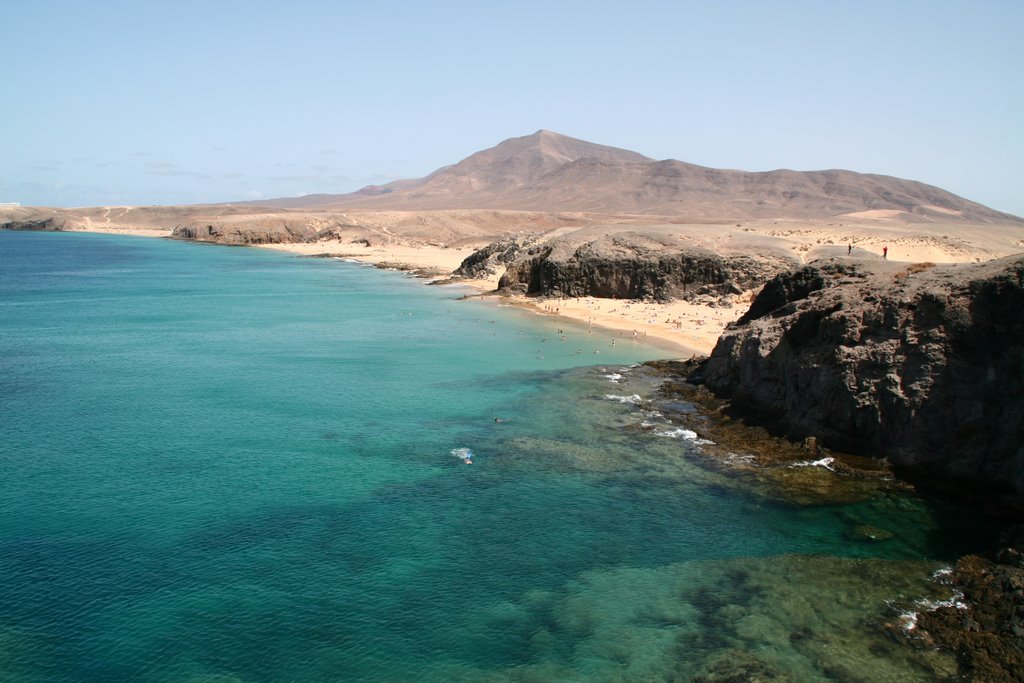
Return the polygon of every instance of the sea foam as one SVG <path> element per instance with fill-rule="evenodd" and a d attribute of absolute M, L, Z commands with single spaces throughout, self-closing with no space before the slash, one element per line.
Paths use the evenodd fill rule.
<path fill-rule="evenodd" d="M 836 458 L 830 457 L 826 457 L 815 461 L 802 461 L 791 464 L 790 467 L 820 467 L 834 472 L 835 470 L 833 466 Z"/>
<path fill-rule="evenodd" d="M 610 400 L 625 404 L 639 405 L 642 401 L 641 397 L 637 393 L 629 396 L 623 396 L 608 394 L 604 396 L 608 400 Z"/>
<path fill-rule="evenodd" d="M 473 452 L 468 448 L 454 448 L 449 452 L 452 456 L 460 460 L 466 464 L 472 464 L 473 460 Z"/>

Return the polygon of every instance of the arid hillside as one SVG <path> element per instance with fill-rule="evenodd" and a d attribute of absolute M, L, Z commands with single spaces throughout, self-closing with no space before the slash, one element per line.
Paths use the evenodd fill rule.
<path fill-rule="evenodd" d="M 416 180 L 401 180 L 382 186 L 371 186 L 350 194 L 305 196 L 264 201 L 259 204 L 292 209 L 391 209 L 412 210 L 495 209 L 550 212 L 567 211 L 674 216 L 693 221 L 743 220 L 756 219 L 884 218 L 909 222 L 951 222 L 1024 225 L 1024 219 L 994 210 L 924 183 L 892 177 L 841 170 L 752 172 L 708 168 L 670 159 L 657 161 L 634 152 L 595 144 L 543 130 L 531 135 L 508 140 Z"/>

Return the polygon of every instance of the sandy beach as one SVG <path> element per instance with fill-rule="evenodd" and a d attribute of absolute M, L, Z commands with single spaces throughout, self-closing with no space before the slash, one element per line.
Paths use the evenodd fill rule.
<path fill-rule="evenodd" d="M 170 237 L 173 231 L 168 228 L 138 228 L 132 227 L 96 225 L 84 226 L 72 225 L 64 228 L 64 231 L 71 232 L 85 232 L 109 234 L 128 235 L 151 237 L 161 237 L 166 238 Z"/>
<path fill-rule="evenodd" d="M 511 305 L 529 309 L 539 314 L 562 317 L 589 326 L 602 345 L 626 340 L 652 344 L 671 351 L 682 358 L 709 353 L 725 325 L 740 316 L 745 310 L 744 304 L 728 309 L 696 305 L 681 301 L 662 303 L 620 301 L 594 298 L 554 298 L 508 297 L 495 294 L 499 275 L 488 278 L 459 280 L 459 284 L 471 287 L 483 298 L 493 297 L 500 305 Z M 259 245 L 264 248 L 309 256 L 331 255 L 336 257 L 406 270 L 422 269 L 436 272 L 439 280 L 454 271 L 473 250 L 469 248 L 455 249 L 429 245 L 420 246 L 394 245 L 367 247 L 357 244 L 333 242 L 319 242 L 314 244 L 287 244 Z"/>
<path fill-rule="evenodd" d="M 739 223 L 735 226 L 673 225 L 671 229 L 717 250 L 755 254 L 767 250 L 787 252 L 800 263 L 822 258 L 882 258 L 886 247 L 888 260 L 909 263 L 932 262 L 936 263 L 979 262 L 1008 255 L 1024 249 L 1019 230 L 998 226 L 930 226 L 887 223 L 883 220 L 821 224 L 782 220 Z M 748 291 L 735 297 L 731 308 L 700 305 L 682 301 L 663 303 L 586 298 L 549 298 L 505 297 L 495 294 L 499 275 L 482 280 L 460 280 L 484 297 L 493 295 L 500 304 L 524 307 L 543 315 L 560 316 L 592 327 L 605 343 L 622 339 L 658 345 L 681 358 L 710 353 L 723 329 L 743 314 L 756 292 Z M 304 255 L 328 255 L 405 270 L 424 269 L 437 280 L 456 269 L 467 256 L 490 241 L 482 238 L 478 244 L 463 243 L 457 248 L 426 244 L 415 245 L 398 242 L 371 246 L 347 242 L 327 241 L 305 244 L 276 244 L 259 246 Z"/>
<path fill-rule="evenodd" d="M 879 259 L 910 263 L 975 263 L 1024 251 L 1024 232 L 1020 228 L 996 225 L 910 224 L 880 215 L 864 216 L 840 216 L 830 221 L 778 220 L 743 221 L 733 224 L 699 224 L 667 223 L 656 217 L 635 217 L 595 223 L 585 230 L 596 235 L 641 229 L 675 235 L 692 244 L 723 254 L 784 255 L 797 264 L 824 258 Z M 680 301 L 664 303 L 586 298 L 505 297 L 496 293 L 500 272 L 485 279 L 460 280 L 458 284 L 470 287 L 481 297 L 502 305 L 520 306 L 542 315 L 559 316 L 591 328 L 603 344 L 625 341 L 657 345 L 679 358 L 710 353 L 723 329 L 745 312 L 755 293 L 750 290 L 732 298 L 732 307 L 703 305 Z M 415 217 L 403 213 L 354 215 L 362 225 L 381 224 L 370 233 L 358 232 L 320 241 L 255 245 L 299 255 L 342 258 L 410 272 L 431 280 L 445 279 L 471 254 L 503 234 L 522 232 L 522 213 L 458 211 L 458 239 L 442 242 L 425 239 L 437 221 L 447 225 L 456 219 L 445 213 L 428 213 Z M 103 207 L 90 210 L 96 217 L 74 217 L 66 221 L 61 229 L 168 238 L 173 229 L 151 218 L 148 225 L 126 214 L 134 209 Z M 546 237 L 580 229 L 538 223 L 530 214 L 530 224 Z M 562 217 L 562 221 L 586 222 L 579 216 Z M 487 225 L 484 232 L 472 226 L 482 221 Z M 7 210 L 13 216 L 28 210 Z"/>

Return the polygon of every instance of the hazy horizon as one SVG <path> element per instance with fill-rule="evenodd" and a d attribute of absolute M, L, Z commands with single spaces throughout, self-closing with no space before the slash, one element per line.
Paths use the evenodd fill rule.
<path fill-rule="evenodd" d="M 546 129 L 588 141 L 711 167 L 752 171 L 844 169 L 918 180 L 1005 212 L 1024 215 L 1024 84 L 1019 77 L 1024 51 L 1015 30 L 1024 20 L 1024 6 L 1010 2 L 864 3 L 848 8 L 799 3 L 705 5 L 685 3 L 530 2 L 484 9 L 472 3 L 341 5 L 323 2 L 182 4 L 155 7 L 109 2 L 100 7 L 46 1 L 3 9 L 9 42 L 8 101 L 0 111 L 5 138 L 0 147 L 0 202 L 55 206 L 77 206 L 211 203 L 352 191 L 364 186 L 424 175 L 501 141 Z"/>

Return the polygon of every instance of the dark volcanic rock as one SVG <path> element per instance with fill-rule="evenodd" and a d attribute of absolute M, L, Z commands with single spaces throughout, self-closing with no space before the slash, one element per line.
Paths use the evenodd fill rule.
<path fill-rule="evenodd" d="M 60 231 L 64 229 L 65 225 L 65 220 L 59 217 L 53 216 L 39 218 L 20 220 L 14 220 L 0 223 L 0 230 L 23 231 Z"/>
<path fill-rule="evenodd" d="M 924 263 L 908 267 L 887 263 L 817 263 L 766 284 L 747 314 L 724 332 L 702 372 L 702 380 L 716 395 L 730 399 L 732 407 L 798 439 L 813 436 L 829 448 L 887 459 L 909 479 L 939 485 L 954 493 L 973 494 L 1003 512 L 1024 515 L 1024 277 L 1024 255 L 974 265 L 936 266 Z"/>
<path fill-rule="evenodd" d="M 555 239 L 529 249 L 525 255 L 510 263 L 499 283 L 499 288 L 524 289 L 529 294 L 574 297 L 588 296 L 625 299 L 656 299 L 689 298 L 700 295 L 731 295 L 758 286 L 774 275 L 793 265 L 783 257 L 764 256 L 757 259 L 743 255 L 725 256 L 661 235 L 628 232 L 581 241 L 575 236 L 569 239 Z"/>
<path fill-rule="evenodd" d="M 172 233 L 171 238 L 238 245 L 276 244 L 302 242 L 316 237 L 316 231 L 300 221 L 248 221 L 246 222 L 198 223 L 176 227 Z"/>
<path fill-rule="evenodd" d="M 503 267 L 517 259 L 525 249 L 539 241 L 537 236 L 506 236 L 476 251 L 465 259 L 452 274 L 468 278 L 480 278 L 495 274 L 499 267 Z"/>
<path fill-rule="evenodd" d="M 960 660 L 963 671 L 972 681 L 1024 681 L 1024 572 L 1021 568 L 995 563 L 978 556 L 965 556 L 957 562 L 948 579 L 962 598 L 947 601 L 919 614 L 915 635 L 926 642 L 953 651 Z"/>

